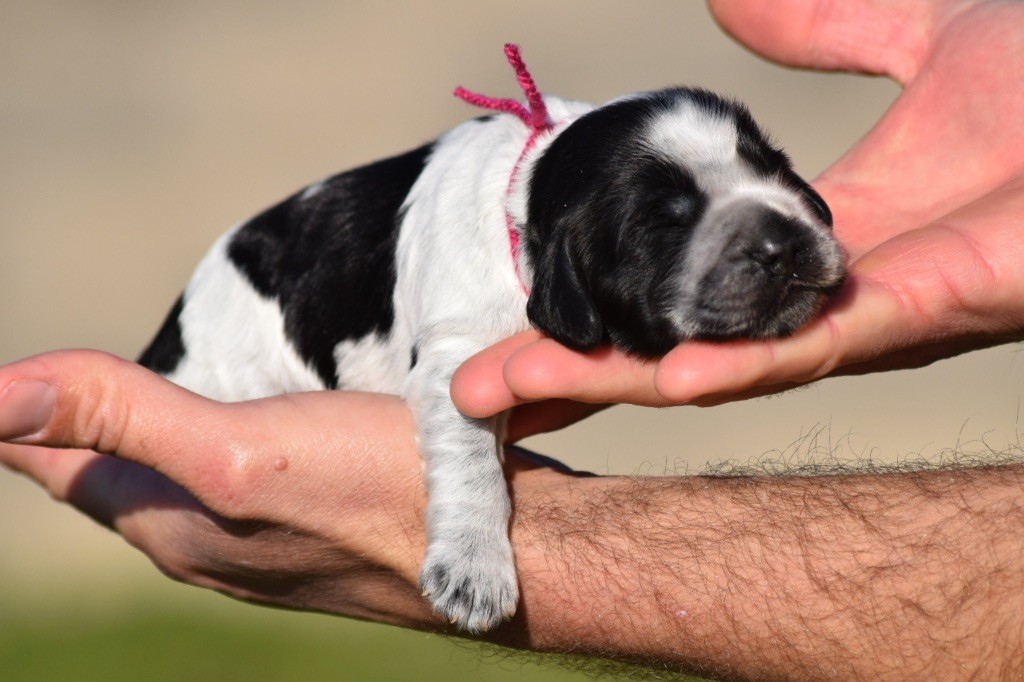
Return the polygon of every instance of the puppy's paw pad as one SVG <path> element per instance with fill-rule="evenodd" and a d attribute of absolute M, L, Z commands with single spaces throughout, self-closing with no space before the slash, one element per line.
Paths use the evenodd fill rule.
<path fill-rule="evenodd" d="M 514 614 L 518 598 L 518 589 L 510 551 L 500 558 L 480 552 L 462 552 L 454 548 L 441 549 L 431 546 L 420 573 L 420 580 L 424 593 L 430 600 L 435 611 L 459 628 L 472 633 L 480 633 L 494 628 L 504 619 Z"/>

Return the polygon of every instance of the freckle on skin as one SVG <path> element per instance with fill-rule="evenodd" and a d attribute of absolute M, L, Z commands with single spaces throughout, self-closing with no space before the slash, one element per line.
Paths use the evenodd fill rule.
<path fill-rule="evenodd" d="M 281 472 L 285 470 L 288 466 L 288 460 L 283 457 L 277 459 L 274 463 L 274 467 L 276 471 Z"/>

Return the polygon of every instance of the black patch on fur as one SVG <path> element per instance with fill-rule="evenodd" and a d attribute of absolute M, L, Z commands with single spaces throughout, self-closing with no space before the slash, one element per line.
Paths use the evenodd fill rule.
<path fill-rule="evenodd" d="M 799 191 L 808 206 L 822 222 L 830 228 L 833 227 L 833 216 L 830 209 L 824 200 L 818 192 L 795 173 L 791 173 L 788 179 L 789 184 Z"/>
<path fill-rule="evenodd" d="M 138 363 L 155 372 L 162 374 L 169 374 L 175 370 L 186 351 L 183 340 L 179 317 L 183 309 L 183 297 L 179 296 L 153 340 L 138 359 Z"/>
<path fill-rule="evenodd" d="M 644 356 L 662 355 L 679 341 L 670 320 L 664 315 L 665 302 L 673 296 L 671 276 L 706 208 L 707 200 L 685 168 L 642 144 L 642 132 L 654 117 L 674 109 L 682 98 L 691 99 L 725 117 L 733 110 L 730 103 L 702 90 L 672 89 L 618 102 L 589 112 L 573 123 L 555 139 L 538 162 L 529 183 L 527 247 L 535 275 L 527 310 L 532 324 L 568 347 L 585 351 L 607 341 L 628 352 Z"/>
<path fill-rule="evenodd" d="M 411 349 L 410 358 L 410 370 L 414 369 L 418 361 L 419 350 L 417 345 L 413 345 Z"/>
<path fill-rule="evenodd" d="M 754 120 L 746 106 L 738 106 L 735 115 L 736 127 L 738 135 L 737 146 L 737 152 L 761 177 L 770 177 L 787 171 L 791 168 L 791 163 L 786 153 L 771 143 L 767 136 Z"/>
<path fill-rule="evenodd" d="M 302 357 L 317 373 L 328 387 L 337 388 L 337 369 L 333 350 L 340 341 L 363 338 L 370 333 L 389 334 L 394 320 L 393 295 L 396 280 L 395 255 L 401 206 L 423 169 L 433 148 L 430 144 L 406 153 L 327 178 L 319 192 L 303 200 L 301 191 L 253 218 L 234 235 L 228 247 L 228 256 L 262 296 L 278 301 L 284 316 L 286 334 Z"/>

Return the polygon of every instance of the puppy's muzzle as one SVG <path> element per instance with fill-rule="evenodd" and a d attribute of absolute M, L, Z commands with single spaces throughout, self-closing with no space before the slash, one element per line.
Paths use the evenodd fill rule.
<path fill-rule="evenodd" d="M 722 338 L 776 336 L 789 333 L 804 323 L 842 280 L 842 258 L 828 228 L 797 217 L 786 215 L 766 204 L 751 201 L 732 204 L 715 217 L 724 239 L 721 249 L 701 280 L 702 303 L 700 317 L 705 336 Z"/>
<path fill-rule="evenodd" d="M 830 239 L 818 228 L 801 219 L 784 215 L 764 204 L 745 203 L 732 207 L 729 215 L 722 217 L 723 223 L 733 226 L 732 237 L 724 249 L 718 266 L 712 270 L 722 282 L 739 282 L 748 278 L 780 293 L 790 287 L 826 288 L 834 284 L 836 276 Z"/>

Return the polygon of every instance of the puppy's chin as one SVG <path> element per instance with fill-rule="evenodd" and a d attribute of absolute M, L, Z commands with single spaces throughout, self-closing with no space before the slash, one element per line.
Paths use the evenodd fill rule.
<path fill-rule="evenodd" d="M 706 297 L 701 305 L 681 318 L 685 321 L 680 335 L 688 338 L 719 341 L 742 339 L 769 339 L 787 336 L 798 330 L 822 310 L 841 288 L 844 281 L 840 279 L 829 284 L 810 286 L 797 284 L 789 286 L 784 292 L 766 296 L 764 288 L 742 292 L 728 292 L 719 287 L 717 296 Z M 715 305 L 706 301 L 730 301 L 727 305 Z"/>

